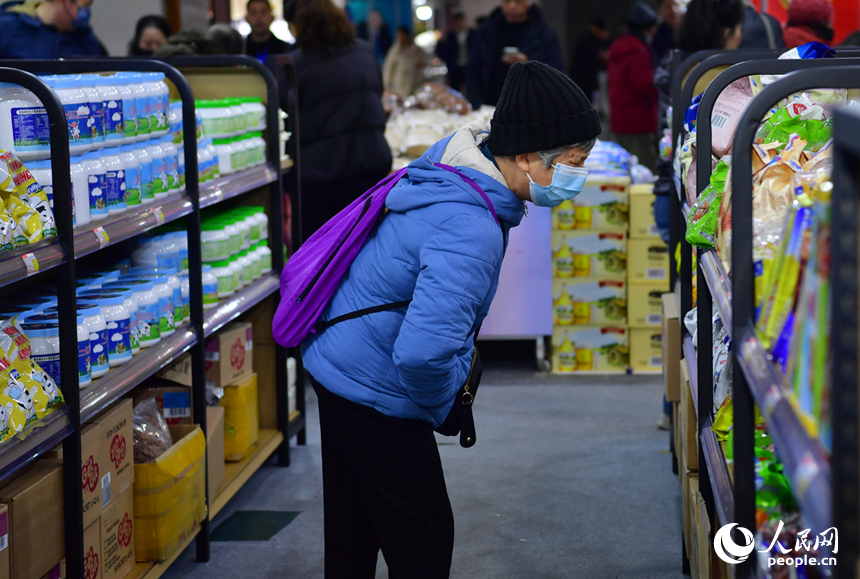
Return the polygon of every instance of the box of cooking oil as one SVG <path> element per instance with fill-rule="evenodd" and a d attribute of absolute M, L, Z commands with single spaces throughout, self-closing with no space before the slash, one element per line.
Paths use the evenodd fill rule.
<path fill-rule="evenodd" d="M 587 278 L 571 278 L 566 280 L 555 280 L 553 297 L 554 309 L 554 325 L 560 326 L 581 325 L 597 325 L 608 324 L 625 325 L 627 318 L 627 289 L 625 280 L 611 280 Z"/>
<path fill-rule="evenodd" d="M 553 278 L 587 277 L 611 279 L 625 279 L 627 274 L 627 242 L 626 233 L 620 232 L 578 230 L 553 233 Z"/>
<path fill-rule="evenodd" d="M 556 230 L 613 230 L 626 231 L 629 223 L 629 200 L 630 179 L 626 177 L 604 176 L 593 175 L 589 177 L 583 189 L 574 199 L 564 202 L 553 210 L 552 227 Z"/>
<path fill-rule="evenodd" d="M 554 328 L 552 371 L 558 374 L 565 374 L 585 372 L 612 373 L 627 373 L 630 360 L 629 337 L 627 328 L 622 326 L 574 326 L 566 327 L 558 326 Z"/>

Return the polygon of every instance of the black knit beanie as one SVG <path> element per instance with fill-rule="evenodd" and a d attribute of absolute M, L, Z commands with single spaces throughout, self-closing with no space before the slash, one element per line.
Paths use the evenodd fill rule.
<path fill-rule="evenodd" d="M 508 72 L 492 121 L 488 145 L 491 152 L 498 156 L 510 156 L 547 150 L 571 145 L 599 137 L 601 130 L 598 115 L 583 91 L 566 75 L 547 65 L 536 61 L 514 64 Z"/>

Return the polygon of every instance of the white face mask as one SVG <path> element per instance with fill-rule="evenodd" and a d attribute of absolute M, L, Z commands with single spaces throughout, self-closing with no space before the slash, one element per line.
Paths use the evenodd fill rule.
<path fill-rule="evenodd" d="M 530 182 L 530 193 L 533 203 L 538 206 L 551 207 L 556 207 L 563 202 L 574 198 L 582 191 L 589 172 L 589 169 L 561 164 L 553 164 L 554 171 L 552 181 L 549 186 L 540 185 L 534 182 L 528 172 L 525 172 Z"/>

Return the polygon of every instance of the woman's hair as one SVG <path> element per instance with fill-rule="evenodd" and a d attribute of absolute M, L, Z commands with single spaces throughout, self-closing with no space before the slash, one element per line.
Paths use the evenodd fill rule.
<path fill-rule="evenodd" d="M 219 23 L 210 26 L 205 35 L 206 38 L 221 47 L 224 54 L 244 54 L 245 50 L 244 39 L 240 33 L 229 24 L 223 23 Z"/>
<path fill-rule="evenodd" d="M 575 148 L 581 149 L 590 152 L 596 144 L 597 139 L 596 138 L 566 146 L 565 146 L 543 151 L 537 153 L 541 159 L 546 169 L 549 169 L 558 157 L 565 153 L 568 149 Z"/>
<path fill-rule="evenodd" d="M 396 28 L 397 33 L 402 33 L 404 34 L 411 39 L 413 37 L 411 29 L 408 26 L 404 25 L 400 25 Z"/>
<path fill-rule="evenodd" d="M 723 47 L 724 34 L 726 30 L 732 31 L 744 21 L 744 9 L 741 0 L 692 0 L 689 4 L 680 26 L 677 41 L 678 48 L 688 54 L 703 50 L 719 49 Z"/>
<path fill-rule="evenodd" d="M 139 56 L 147 54 L 139 49 L 139 43 L 144 31 L 149 28 L 157 28 L 164 34 L 165 38 L 170 38 L 172 31 L 169 22 L 163 17 L 159 15 L 148 15 L 140 18 L 136 24 L 134 38 L 130 41 L 128 52 L 129 56 Z"/>
<path fill-rule="evenodd" d="M 292 22 L 298 32 L 297 44 L 305 51 L 318 52 L 331 57 L 340 48 L 351 45 L 355 42 L 353 27 L 350 23 L 345 12 L 333 4 L 332 0 L 297 0 L 295 16 Z"/>

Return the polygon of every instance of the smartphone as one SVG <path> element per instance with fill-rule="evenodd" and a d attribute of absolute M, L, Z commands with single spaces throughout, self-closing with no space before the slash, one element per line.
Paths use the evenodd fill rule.
<path fill-rule="evenodd" d="M 514 55 L 519 53 L 520 52 L 519 48 L 515 47 L 504 47 L 503 51 L 505 55 Z"/>

